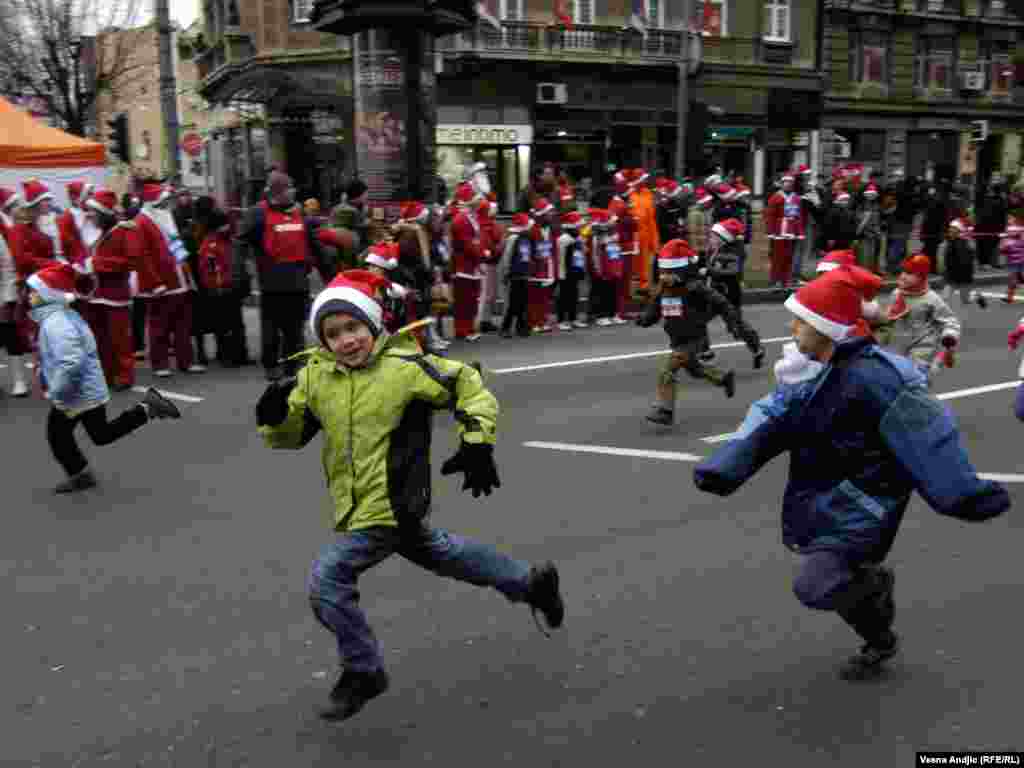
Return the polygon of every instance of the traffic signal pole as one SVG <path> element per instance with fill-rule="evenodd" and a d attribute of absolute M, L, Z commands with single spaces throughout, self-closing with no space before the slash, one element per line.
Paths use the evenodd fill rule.
<path fill-rule="evenodd" d="M 159 41 L 159 67 L 161 112 L 164 125 L 164 150 L 166 154 L 165 160 L 171 182 L 178 185 L 181 180 L 179 160 L 179 121 L 177 109 L 177 92 L 172 53 L 172 32 L 168 0 L 155 0 L 155 7 Z"/>

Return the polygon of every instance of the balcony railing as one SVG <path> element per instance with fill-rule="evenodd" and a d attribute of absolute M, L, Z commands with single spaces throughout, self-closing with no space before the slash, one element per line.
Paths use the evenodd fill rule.
<path fill-rule="evenodd" d="M 679 30 L 648 29 L 646 38 L 633 30 L 610 26 L 576 25 L 572 30 L 531 23 L 505 21 L 500 30 L 481 24 L 463 33 L 437 40 L 437 50 L 445 52 L 470 52 L 514 58 L 517 54 L 529 57 L 561 59 L 588 58 L 623 60 L 644 60 L 652 62 L 678 61 L 682 53 L 683 33 Z M 753 64 L 761 61 L 761 42 L 759 38 L 703 37 L 703 60 L 712 63 Z"/>

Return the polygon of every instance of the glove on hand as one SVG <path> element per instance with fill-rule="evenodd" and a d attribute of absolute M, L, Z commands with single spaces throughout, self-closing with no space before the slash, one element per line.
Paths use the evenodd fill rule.
<path fill-rule="evenodd" d="M 464 472 L 464 481 L 462 490 L 472 490 L 474 498 L 480 497 L 481 492 L 489 496 L 494 488 L 500 488 L 501 486 L 493 456 L 493 445 L 478 443 L 471 444 L 463 442 L 457 452 L 442 465 L 441 474 L 445 476 L 460 472 Z"/>
<path fill-rule="evenodd" d="M 1009 333 L 1008 338 L 1008 345 L 1011 350 L 1016 350 L 1022 336 L 1024 336 L 1024 324 L 1022 324 L 1017 326 L 1017 328 Z"/>
<path fill-rule="evenodd" d="M 297 383 L 297 378 L 293 376 L 273 382 L 268 386 L 258 402 L 256 408 L 257 426 L 276 426 L 284 422 L 288 414 L 288 399 L 291 392 Z"/>
<path fill-rule="evenodd" d="M 942 346 L 949 349 L 956 347 L 958 342 L 956 338 L 951 336 L 946 336 L 941 339 Z"/>

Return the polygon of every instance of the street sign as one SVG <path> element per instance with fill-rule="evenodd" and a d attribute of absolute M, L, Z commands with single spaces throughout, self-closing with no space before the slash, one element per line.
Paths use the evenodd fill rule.
<path fill-rule="evenodd" d="M 181 145 L 185 152 L 191 156 L 196 157 L 202 153 L 203 145 L 203 139 L 196 133 L 188 133 L 182 138 Z"/>

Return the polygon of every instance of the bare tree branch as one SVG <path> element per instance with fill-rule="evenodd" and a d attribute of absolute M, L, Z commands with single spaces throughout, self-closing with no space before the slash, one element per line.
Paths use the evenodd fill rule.
<path fill-rule="evenodd" d="M 0 0 L 0 93 L 12 98 L 30 96 L 40 100 L 68 131 L 84 136 L 100 94 L 108 94 L 116 101 L 117 91 L 129 85 L 132 75 L 151 63 L 151 52 L 144 50 L 147 37 L 137 26 L 145 7 L 145 0 Z"/>

